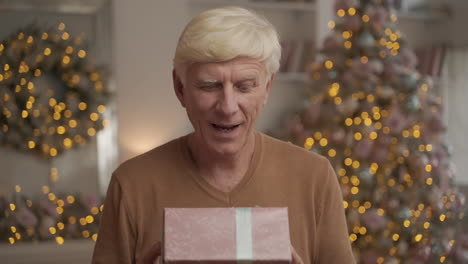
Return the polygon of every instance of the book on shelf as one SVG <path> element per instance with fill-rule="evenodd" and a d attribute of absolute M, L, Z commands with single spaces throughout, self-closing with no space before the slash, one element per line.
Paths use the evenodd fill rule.
<path fill-rule="evenodd" d="M 250 0 L 250 2 L 265 3 L 312 3 L 316 1 L 314 0 Z"/>
<path fill-rule="evenodd" d="M 440 76 L 445 55 L 446 48 L 443 46 L 433 46 L 431 47 L 427 47 L 417 48 L 415 52 L 418 59 L 417 69 L 421 74 L 435 77 L 436 76 Z"/>
<path fill-rule="evenodd" d="M 285 73 L 298 72 L 306 72 L 308 65 L 314 61 L 316 52 L 315 45 L 313 41 L 305 40 L 307 41 L 285 40 L 281 42 L 282 50 L 282 54 L 280 62 L 280 67 L 279 72 Z"/>

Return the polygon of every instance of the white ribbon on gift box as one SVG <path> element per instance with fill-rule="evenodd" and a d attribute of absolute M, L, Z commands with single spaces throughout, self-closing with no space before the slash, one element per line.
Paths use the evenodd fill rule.
<path fill-rule="evenodd" d="M 237 263 L 241 264 L 248 264 L 252 263 L 253 255 L 252 230 L 252 223 L 251 208 L 241 207 L 236 209 L 236 237 L 237 259 Z"/>

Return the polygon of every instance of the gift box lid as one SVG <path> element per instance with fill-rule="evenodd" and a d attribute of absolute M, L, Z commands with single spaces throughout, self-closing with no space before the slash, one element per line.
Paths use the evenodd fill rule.
<path fill-rule="evenodd" d="M 163 258 L 165 263 L 198 263 L 202 262 L 233 263 L 291 263 L 291 256 L 290 239 L 287 208 L 277 207 L 256 207 L 252 208 L 166 208 L 164 212 L 164 233 Z"/>

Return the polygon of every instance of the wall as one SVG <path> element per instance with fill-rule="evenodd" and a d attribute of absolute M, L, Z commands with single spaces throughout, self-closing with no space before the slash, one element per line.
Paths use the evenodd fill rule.
<path fill-rule="evenodd" d="M 58 168 L 59 180 L 56 184 L 56 189 L 66 192 L 85 192 L 98 193 L 98 171 L 96 151 L 96 144 L 94 140 L 89 144 L 81 149 L 67 151 L 63 156 L 57 158 L 53 161 L 48 161 L 29 154 L 21 153 L 11 149 L 0 148 L 0 195 L 10 193 L 14 190 L 14 185 L 20 185 L 23 191 L 30 197 L 41 192 L 41 186 L 49 183 L 48 179 L 50 168 L 54 167 Z M 93 58 L 91 63 L 100 64 L 108 64 L 110 60 L 110 49 L 105 40 L 105 36 L 101 34 L 103 27 L 109 27 L 103 23 L 97 23 L 94 14 L 79 14 L 75 13 L 67 14 L 60 14 L 56 12 L 30 11 L 0 11 L 0 41 L 14 32 L 32 23 L 43 28 L 57 27 L 61 21 L 65 23 L 67 32 L 72 36 L 85 35 L 90 47 L 88 51 L 88 57 Z"/>

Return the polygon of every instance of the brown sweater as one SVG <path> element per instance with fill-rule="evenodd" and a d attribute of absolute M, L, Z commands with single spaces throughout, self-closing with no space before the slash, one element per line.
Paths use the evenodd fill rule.
<path fill-rule="evenodd" d="M 343 264 L 354 263 L 348 236 L 341 194 L 337 179 L 327 159 L 298 147 L 272 138 L 260 133 L 256 133 L 255 148 L 251 165 L 240 183 L 229 193 L 222 192 L 212 186 L 197 174 L 197 170 L 189 154 L 186 135 L 123 163 L 115 172 L 109 186 L 100 228 L 93 256 L 93 263 L 142 263 L 142 259 L 154 243 L 162 239 L 163 208 L 168 207 L 288 207 L 291 237 L 292 244 L 305 263 Z"/>

